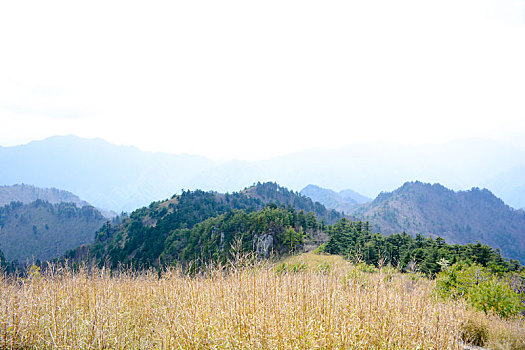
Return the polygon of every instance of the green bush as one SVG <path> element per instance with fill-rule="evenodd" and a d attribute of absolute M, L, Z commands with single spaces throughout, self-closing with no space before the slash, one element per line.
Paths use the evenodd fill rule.
<path fill-rule="evenodd" d="M 357 269 L 362 272 L 369 273 L 376 273 L 379 271 L 375 266 L 364 263 L 360 263 L 356 265 L 356 269 Z"/>
<path fill-rule="evenodd" d="M 283 274 L 287 272 L 287 267 L 286 263 L 283 262 L 275 267 L 275 273 L 279 275 L 279 274 Z"/>
<path fill-rule="evenodd" d="M 476 309 L 484 311 L 486 313 L 492 312 L 506 318 L 520 313 L 524 308 L 518 294 L 510 288 L 510 286 L 498 280 L 496 276 L 491 276 L 491 278 L 472 287 L 467 299 Z"/>
<path fill-rule="evenodd" d="M 292 273 L 297 273 L 302 271 L 306 271 L 308 269 L 308 265 L 303 262 L 299 262 L 294 264 L 287 264 L 283 262 L 277 266 L 276 265 L 275 271 L 277 274 Z"/>
<path fill-rule="evenodd" d="M 471 305 L 478 310 L 499 315 L 506 318 L 516 315 L 525 310 L 524 306 L 517 293 L 504 281 L 484 267 L 477 265 L 465 266 L 460 264 L 456 264 L 445 269 L 438 274 L 436 281 L 436 291 L 439 296 L 447 298 L 463 298 Z"/>
<path fill-rule="evenodd" d="M 324 243 L 320 245 L 314 250 L 314 253 L 318 254 L 322 254 L 326 253 L 326 243 Z"/>

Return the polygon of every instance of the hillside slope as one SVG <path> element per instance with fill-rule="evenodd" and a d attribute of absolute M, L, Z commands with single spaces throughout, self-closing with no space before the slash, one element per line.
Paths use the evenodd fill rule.
<path fill-rule="evenodd" d="M 137 266 L 149 266 L 157 264 L 161 259 L 166 260 L 188 261 L 197 254 L 207 256 L 199 250 L 206 248 L 213 250 L 211 241 L 219 240 L 220 245 L 229 249 L 235 238 L 246 234 L 243 239 L 249 239 L 245 244 L 255 244 L 254 236 L 261 237 L 272 226 L 272 238 L 266 238 L 274 242 L 279 243 L 278 235 L 290 228 L 298 230 L 310 228 L 313 240 L 319 239 L 313 236 L 318 234 L 314 228 L 323 224 L 317 221 L 332 222 L 342 217 L 341 214 L 327 209 L 319 203 L 313 203 L 310 199 L 288 190 L 273 183 L 262 183 L 232 194 L 223 194 L 215 192 L 193 191 L 186 191 L 165 201 L 156 202 L 135 211 L 118 226 L 107 224 L 97 233 L 95 243 L 90 247 L 86 247 L 70 252 L 67 257 L 77 259 L 85 257 L 101 262 L 109 262 L 113 267 L 121 263 Z M 272 202 L 271 210 L 261 216 L 251 217 L 252 213 L 262 210 Z M 262 227 L 255 223 L 261 219 Z M 237 219 L 231 221 L 231 214 Z"/>
<path fill-rule="evenodd" d="M 518 210 L 514 210 L 486 189 L 474 188 L 468 191 L 452 191 L 439 184 L 432 185 L 419 182 L 408 182 L 393 192 L 381 193 L 375 200 L 356 209 L 352 214 L 361 219 L 370 221 L 376 231 L 386 234 L 405 232 L 412 234 L 420 233 L 443 237 L 448 242 L 461 244 L 479 241 L 492 247 L 501 249 L 503 256 L 519 260 L 523 263 L 525 259 L 525 212 Z"/>
<path fill-rule="evenodd" d="M 46 260 L 61 256 L 66 251 L 87 243 L 93 242 L 96 232 L 106 221 L 99 211 L 89 205 L 78 208 L 74 203 L 64 203 L 52 204 L 38 200 L 32 203 L 26 204 L 19 202 L 14 202 L 0 208 L 0 246 L 7 260 L 11 262 L 16 260 L 22 263 L 35 260 Z"/>

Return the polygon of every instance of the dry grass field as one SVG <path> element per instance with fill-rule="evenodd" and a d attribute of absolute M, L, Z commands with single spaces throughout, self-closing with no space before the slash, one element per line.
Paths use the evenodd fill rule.
<path fill-rule="evenodd" d="M 81 269 L 76 272 L 66 269 L 52 268 L 41 274 L 36 268 L 27 278 L 13 279 L 3 275 L 0 282 L 0 349 L 304 349 L 463 349 L 462 339 L 485 332 L 486 344 L 495 349 L 525 349 L 525 327 L 522 319 L 506 321 L 468 310 L 462 302 L 440 301 L 433 296 L 433 281 L 416 275 L 396 273 L 393 269 L 385 268 L 376 273 L 365 272 L 338 257 L 317 255 L 310 253 L 278 263 L 244 263 L 240 258 L 227 269 L 215 268 L 192 277 L 175 268 L 160 274 L 153 271 L 139 273 Z"/>

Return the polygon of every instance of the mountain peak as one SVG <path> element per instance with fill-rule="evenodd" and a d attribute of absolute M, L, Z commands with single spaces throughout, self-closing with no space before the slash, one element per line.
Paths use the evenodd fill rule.
<path fill-rule="evenodd" d="M 500 248 L 508 257 L 525 261 L 525 234 L 522 229 L 525 225 L 525 216 L 523 212 L 512 209 L 488 190 L 475 187 L 466 191 L 453 191 L 438 183 L 432 184 L 417 181 L 407 182 L 397 189 L 391 192 L 383 192 L 372 202 L 356 209 L 352 214 L 361 219 L 370 221 L 381 233 L 388 234 L 402 232 L 413 234 L 419 233 L 440 236 L 452 243 L 474 243 L 479 240 L 496 248 Z"/>

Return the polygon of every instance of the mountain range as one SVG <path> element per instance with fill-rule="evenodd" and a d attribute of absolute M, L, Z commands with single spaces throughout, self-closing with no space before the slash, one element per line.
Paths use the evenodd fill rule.
<path fill-rule="evenodd" d="M 363 201 L 357 204 L 355 199 L 344 200 L 340 194 L 328 189 L 313 185 L 309 185 L 300 192 L 329 208 L 341 210 L 354 219 L 370 222 L 372 231 L 388 235 L 396 233 L 406 232 L 413 236 L 417 234 L 444 238 L 447 242 L 457 244 L 473 243 L 478 241 L 501 250 L 505 257 L 525 261 L 525 211 L 521 209 L 517 210 L 507 205 L 487 189 L 472 188 L 466 191 L 453 191 L 439 184 L 430 184 L 417 181 L 409 182 L 392 192 L 382 192 L 372 202 L 363 197 L 357 197 Z"/>
<path fill-rule="evenodd" d="M 213 163 L 203 157 L 146 152 L 133 147 L 116 146 L 99 139 L 84 139 L 73 136 L 59 136 L 14 147 L 0 147 L 0 163 L 3 164 L 0 174 L 0 184 L 11 185 L 21 183 L 26 183 L 41 187 L 55 187 L 75 193 L 94 206 L 118 212 L 130 211 L 160 198 L 165 198 L 180 190 L 184 184 L 201 171 L 210 167 Z"/>
<path fill-rule="evenodd" d="M 432 184 L 416 181 L 407 183 L 392 192 L 382 192 L 374 200 L 358 204 L 354 200 L 344 201 L 336 192 L 313 185 L 308 186 L 300 192 L 330 208 L 339 209 L 346 208 L 345 213 L 356 219 L 370 222 L 372 226 L 372 231 L 388 235 L 396 233 L 405 232 L 413 236 L 419 234 L 444 238 L 448 243 L 464 244 L 479 241 L 490 246 L 501 250 L 504 256 L 525 262 L 525 211 L 513 209 L 487 189 L 472 188 L 466 191 L 453 191 L 439 184 Z"/>
<path fill-rule="evenodd" d="M 389 235 L 394 233 L 399 234 L 393 241 L 401 239 L 409 251 L 416 248 L 419 243 L 410 241 L 408 233 L 417 238 L 419 234 L 436 238 L 440 237 L 453 246 L 446 248 L 451 251 L 466 251 L 455 244 L 479 244 L 466 250 L 479 252 L 479 259 L 483 258 L 483 251 L 490 252 L 482 243 L 501 250 L 503 257 L 525 261 L 525 213 L 509 207 L 487 190 L 474 189 L 456 192 L 437 184 L 433 185 L 419 182 L 408 182 L 395 191 L 381 194 L 373 201 L 360 205 L 353 210 L 353 221 L 299 193 L 288 190 L 274 183 L 259 183 L 241 191 L 228 194 L 200 191 L 185 191 L 167 200 L 155 202 L 134 212 L 119 225 L 106 224 L 97 234 L 94 243 L 69 252 L 67 257 L 74 260 L 85 259 L 116 266 L 123 264 L 146 267 L 165 262 L 189 263 L 197 259 L 226 261 L 237 239 L 245 249 L 254 249 L 258 252 L 287 252 L 292 236 L 303 250 L 307 246 L 313 248 L 328 242 L 329 237 L 334 238 L 340 228 L 348 229 L 377 247 L 379 255 L 383 240 L 375 241 L 373 232 Z M 329 248 L 336 252 L 347 250 L 345 238 Z M 422 238 L 428 247 L 441 246 L 440 242 Z M 403 260 L 407 264 L 412 257 L 404 255 Z M 352 244 L 365 244 L 367 241 L 356 241 Z"/>
<path fill-rule="evenodd" d="M 16 184 L 11 186 L 0 186 L 0 206 L 6 205 L 12 202 L 21 202 L 25 204 L 31 203 L 37 200 L 41 200 L 53 204 L 65 202 L 70 203 L 75 203 L 79 208 L 90 204 L 82 200 L 77 196 L 70 192 L 61 190 L 54 188 L 40 188 L 35 186 L 23 184 Z"/>
<path fill-rule="evenodd" d="M 511 208 L 486 189 L 473 188 L 467 191 L 453 191 L 439 184 L 408 182 L 393 192 L 383 192 L 372 201 L 361 203 L 367 199 L 348 191 L 337 192 L 310 185 L 299 193 L 270 182 L 256 184 L 238 192 L 226 193 L 185 190 L 165 200 L 157 201 L 111 221 L 107 221 L 99 211 L 80 200 L 73 194 L 55 189 L 42 189 L 25 185 L 3 187 L 3 198 L 16 193 L 28 203 L 13 202 L 0 208 L 0 239 L 1 249 L 8 260 L 28 261 L 33 259 L 46 260 L 57 257 L 66 250 L 73 249 L 67 256 L 73 259 L 82 257 L 101 262 L 110 262 L 113 266 L 123 263 L 139 266 L 150 266 L 160 261 L 188 261 L 202 253 L 205 246 L 208 254 L 219 254 L 226 260 L 230 248 L 217 251 L 217 245 L 230 247 L 236 239 L 246 240 L 243 245 L 258 247 L 267 253 L 269 249 L 278 252 L 288 251 L 290 240 L 286 235 L 297 238 L 302 249 L 312 249 L 327 241 L 332 228 L 325 225 L 337 224 L 346 219 L 367 221 L 366 230 L 388 234 L 406 232 L 413 236 L 419 234 L 443 238 L 450 244 L 482 243 L 500 249 L 504 257 L 525 261 L 525 211 Z M 344 195 L 353 205 L 346 217 L 340 212 L 329 208 L 330 204 L 339 205 Z M 304 192 L 315 193 L 325 204 L 310 199 Z M 51 203 L 38 199 L 30 203 L 36 193 L 57 203 Z"/>
<path fill-rule="evenodd" d="M 358 144 L 338 149 L 320 149 L 308 150 L 260 161 L 238 161 L 216 162 L 201 156 L 146 152 L 133 147 L 114 145 L 100 139 L 85 139 L 74 136 L 58 136 L 22 145 L 10 147 L 0 147 L 0 184 L 7 185 L 26 183 L 41 187 L 53 187 L 63 189 L 74 193 L 95 206 L 119 212 L 133 210 L 186 189 L 198 189 L 231 192 L 251 185 L 259 181 L 273 181 L 297 191 L 312 183 L 338 192 L 350 188 L 366 197 L 373 198 L 382 191 L 392 191 L 407 181 L 418 180 L 431 183 L 438 183 L 455 190 L 464 190 L 474 187 L 486 187 L 514 208 L 525 207 L 524 187 L 525 150 L 505 143 L 481 139 L 468 139 L 433 145 L 410 146 L 389 144 Z"/>
<path fill-rule="evenodd" d="M 0 186 L 0 206 L 6 205 L 12 202 L 20 202 L 24 204 L 28 204 L 40 200 L 51 204 L 66 203 L 73 203 L 79 208 L 92 205 L 81 199 L 76 195 L 70 192 L 54 188 L 43 188 L 25 184 L 16 184 L 9 186 Z M 96 208 L 103 216 L 109 219 L 114 217 L 118 214 L 112 211 Z"/>

